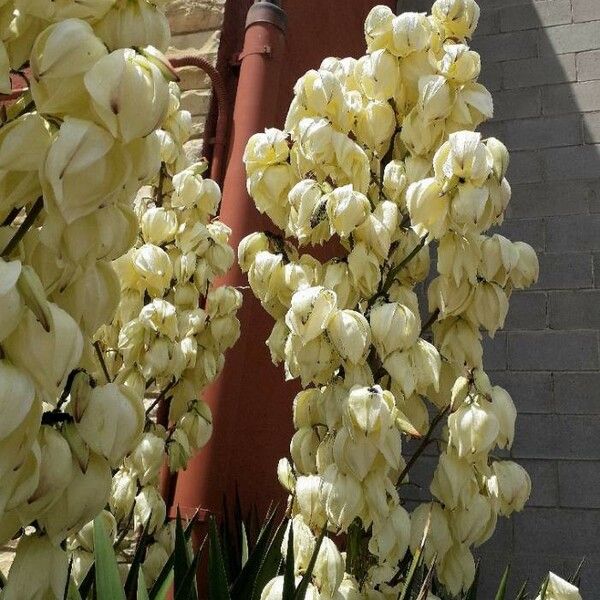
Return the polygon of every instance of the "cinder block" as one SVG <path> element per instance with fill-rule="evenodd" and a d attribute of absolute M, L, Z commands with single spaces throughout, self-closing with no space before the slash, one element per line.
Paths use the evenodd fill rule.
<path fill-rule="evenodd" d="M 586 143 L 600 143 L 600 112 L 593 113 L 588 113 L 583 115 L 583 122 L 584 138 Z"/>
<path fill-rule="evenodd" d="M 540 40 L 539 47 L 540 55 L 547 55 L 564 54 L 576 52 L 581 52 L 598 49 L 600 46 L 600 29 L 596 22 L 587 22 L 551 27 L 540 31 Z"/>
<path fill-rule="evenodd" d="M 537 88 L 526 88 L 499 92 L 494 95 L 494 119 L 498 120 L 515 119 L 519 119 L 539 116 L 541 113 L 541 90 Z"/>
<path fill-rule="evenodd" d="M 541 151 L 545 169 L 545 176 L 548 181 L 562 181 L 588 179 L 595 173 L 600 172 L 600 145 L 588 145 L 553 149 Z"/>
<path fill-rule="evenodd" d="M 500 32 L 500 20 L 501 11 L 498 9 L 489 9 L 485 6 L 481 12 L 479 22 L 476 31 L 475 37 L 492 34 Z"/>
<path fill-rule="evenodd" d="M 576 289 L 589 288 L 593 287 L 592 255 L 588 253 L 576 253 L 546 254 L 538 254 L 540 266 L 540 275 L 539 280 L 535 287 L 538 289 Z"/>
<path fill-rule="evenodd" d="M 190 90 L 182 93 L 181 96 L 181 108 L 190 112 L 193 116 L 200 115 L 206 115 L 208 112 L 212 96 L 212 92 L 209 90 Z"/>
<path fill-rule="evenodd" d="M 587 112 L 600 110 L 600 81 L 589 81 L 560 85 L 551 86 L 542 88 L 542 111 L 544 115 L 554 115 L 558 114 Z"/>
<path fill-rule="evenodd" d="M 505 325 L 505 330 L 538 330 L 546 328 L 547 314 L 547 297 L 545 292 L 516 291 L 510 298 L 510 306 Z"/>
<path fill-rule="evenodd" d="M 600 3 L 596 0 L 572 0 L 573 4 L 573 20 L 576 22 L 583 22 L 596 20 L 600 20 Z"/>
<path fill-rule="evenodd" d="M 577 76 L 575 54 L 568 54 L 560 56 L 544 57 L 512 61 L 502 64 L 504 87 L 508 89 L 523 87 L 532 87 L 557 83 L 576 81 Z"/>
<path fill-rule="evenodd" d="M 483 341 L 483 348 L 484 352 L 483 361 L 485 369 L 496 370 L 503 370 L 507 368 L 507 334 L 503 332 L 498 332 L 493 339 L 484 334 Z"/>
<path fill-rule="evenodd" d="M 486 62 L 501 62 L 534 57 L 538 55 L 538 37 L 536 31 L 523 31 L 511 33 L 503 33 L 480 37 L 473 40 L 473 48 L 482 54 Z"/>
<path fill-rule="evenodd" d="M 503 72 L 501 63 L 484 63 L 482 66 L 482 70 L 478 81 L 486 87 L 490 92 L 494 92 L 500 90 L 502 86 L 502 80 Z"/>
<path fill-rule="evenodd" d="M 510 370 L 570 371 L 579 370 L 583 371 L 599 369 L 600 365 L 598 349 L 598 335 L 596 331 L 546 331 L 508 332 L 508 364 Z"/>
<path fill-rule="evenodd" d="M 508 7 L 501 10 L 500 26 L 501 31 L 505 32 L 539 28 L 571 23 L 571 4 L 570 0 L 554 0 L 550 1 L 538 2 L 534 4 Z"/>
<path fill-rule="evenodd" d="M 592 215 L 562 216 L 548 219 L 546 225 L 546 235 L 547 233 L 546 246 L 548 252 L 563 252 L 600 251 L 600 235 L 598 234 L 600 225 L 600 214 L 594 214 Z"/>
<path fill-rule="evenodd" d="M 600 253 L 596 253 L 593 255 L 594 283 L 594 284 L 596 288 L 600 288 Z"/>
<path fill-rule="evenodd" d="M 558 461 L 559 502 L 561 507 L 574 508 L 584 508 L 588 509 L 595 508 L 600 508 L 600 464 L 595 461 L 587 461 L 577 460 L 575 461 Z"/>
<path fill-rule="evenodd" d="M 542 180 L 542 166 L 541 157 L 538 152 L 512 152 L 507 176 L 510 182 L 514 184 L 525 183 L 534 183 Z"/>
<path fill-rule="evenodd" d="M 590 182 L 542 183 L 519 185 L 512 185 L 512 198 L 507 213 L 508 218 L 518 218 L 552 216 L 566 214 L 580 214 L 588 212 L 591 199 L 597 195 L 598 181 Z"/>
<path fill-rule="evenodd" d="M 556 507 L 559 503 L 559 483 L 556 462 L 548 460 L 528 460 L 517 461 L 528 471 L 532 481 L 532 492 L 528 503 L 528 507 Z M 517 435 L 534 435 L 534 432 L 529 431 L 525 432 L 519 426 L 519 421 L 517 418 Z"/>
<path fill-rule="evenodd" d="M 587 290 L 559 291 L 549 293 L 549 320 L 550 328 L 555 329 L 600 329 L 600 290 L 596 289 Z"/>
<path fill-rule="evenodd" d="M 524 241 L 531 245 L 537 251 L 543 251 L 545 248 L 545 221 L 542 219 L 519 219 L 515 220 L 511 219 L 504 222 L 500 230 L 502 234 L 512 240 L 519 240 Z"/>
<path fill-rule="evenodd" d="M 505 143 L 509 150 L 531 150 L 541 148 L 553 148 L 563 146 L 573 146 L 581 144 L 583 140 L 580 114 L 559 117 L 513 120 L 505 122 Z"/>
<path fill-rule="evenodd" d="M 553 377 L 554 381 L 554 391 L 555 403 L 557 412 L 567 414 L 600 414 L 600 373 L 596 372 L 584 373 L 575 373 L 555 373 Z"/>
<path fill-rule="evenodd" d="M 600 50 L 594 50 L 588 52 L 577 54 L 576 60 L 577 68 L 577 79 L 580 81 L 584 81 L 600 79 Z"/>
<path fill-rule="evenodd" d="M 554 412 L 553 377 L 551 372 L 539 372 L 533 371 L 529 372 L 515 371 L 488 371 L 492 384 L 501 386 L 509 392 L 520 414 L 531 413 L 550 413 Z"/>
<path fill-rule="evenodd" d="M 600 425 L 600 415 L 540 415 L 520 414 L 517 420 L 518 428 L 512 453 L 516 460 L 527 458 L 538 459 L 569 460 L 600 460 L 600 439 L 597 433 L 597 429 Z"/>

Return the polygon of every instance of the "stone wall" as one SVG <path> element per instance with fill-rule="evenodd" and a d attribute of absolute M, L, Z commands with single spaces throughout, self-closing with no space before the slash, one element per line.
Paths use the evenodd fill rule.
<path fill-rule="evenodd" d="M 225 0 L 173 0 L 170 4 L 167 12 L 171 26 L 172 36 L 172 45 L 169 51 L 169 57 L 193 51 L 201 54 L 213 64 L 216 64 L 225 7 Z M 189 144 L 191 152 L 196 156 L 200 156 L 202 152 L 202 140 L 212 95 L 210 79 L 195 67 L 179 69 L 182 93 L 182 107 L 190 111 L 193 117 L 193 139 Z"/>

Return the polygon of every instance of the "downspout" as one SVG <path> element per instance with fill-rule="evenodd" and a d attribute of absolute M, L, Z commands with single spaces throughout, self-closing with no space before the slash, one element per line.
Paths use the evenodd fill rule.
<path fill-rule="evenodd" d="M 274 123 L 277 114 L 279 82 L 284 62 L 286 15 L 279 0 L 256 0 L 248 11 L 243 51 L 234 58 L 240 69 L 232 122 L 229 155 L 223 188 L 223 197 L 220 218 L 232 228 L 231 242 L 235 249 L 242 237 L 251 231 L 262 228 L 260 217 L 246 191 L 246 174 L 242 158 L 248 139 L 255 133 Z M 215 430 L 212 440 L 188 466 L 187 470 L 179 474 L 171 514 L 178 508 L 185 518 L 199 512 L 200 520 L 204 520 L 209 512 L 220 512 L 223 496 L 232 489 L 234 479 L 239 476 L 229 459 L 240 451 L 238 438 L 231 424 L 239 403 L 243 396 L 246 353 L 255 352 L 256 342 L 247 326 L 257 317 L 245 303 L 238 316 L 242 324 L 242 336 L 236 346 L 228 352 L 223 373 L 204 395 L 212 410 Z M 217 283 L 241 287 L 247 285 L 245 278 L 236 266 Z"/>

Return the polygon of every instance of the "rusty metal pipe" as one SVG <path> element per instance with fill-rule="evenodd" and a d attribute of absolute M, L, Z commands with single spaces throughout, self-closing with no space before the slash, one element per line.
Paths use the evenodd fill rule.
<path fill-rule="evenodd" d="M 203 395 L 211 407 L 215 433 L 209 443 L 179 476 L 174 502 L 184 516 L 194 514 L 199 508 L 216 514 L 221 512 L 223 495 L 232 497 L 237 481 L 244 499 L 249 504 L 261 499 L 268 503 L 278 487 L 275 475 L 275 464 L 271 465 L 273 449 L 259 443 L 262 435 L 260 428 L 267 426 L 284 430 L 289 417 L 281 411 L 288 407 L 277 397 L 257 408 L 246 392 L 247 388 L 258 389 L 260 382 L 273 381 L 274 368 L 267 357 L 261 367 L 248 371 L 249 357 L 256 354 L 256 338 L 273 325 L 247 295 L 238 316 L 242 325 L 241 337 L 235 347 L 228 352 L 223 372 L 215 383 Z M 257 1 L 248 11 L 243 49 L 236 61 L 240 66 L 239 78 L 232 122 L 229 156 L 223 189 L 221 217 L 232 229 L 231 243 L 235 248 L 245 234 L 264 229 L 265 223 L 246 192 L 246 175 L 242 157 L 248 140 L 253 134 L 275 123 L 279 102 L 278 93 L 284 64 L 286 17 L 278 2 Z M 235 267 L 217 283 L 238 286 L 246 285 L 245 276 Z M 242 463 L 251 456 L 253 460 L 253 473 Z M 286 431 L 282 452 L 290 441 Z M 253 416 L 245 419 L 246 412 Z"/>
<path fill-rule="evenodd" d="M 209 77 L 213 86 L 217 107 L 217 119 L 215 133 L 213 155 L 210 170 L 210 175 L 221 187 L 223 183 L 224 167 L 228 132 L 229 110 L 229 102 L 226 87 L 222 77 L 216 68 L 204 58 L 197 54 L 185 54 L 170 59 L 170 63 L 175 69 L 188 66 L 196 67 L 204 71 Z"/>

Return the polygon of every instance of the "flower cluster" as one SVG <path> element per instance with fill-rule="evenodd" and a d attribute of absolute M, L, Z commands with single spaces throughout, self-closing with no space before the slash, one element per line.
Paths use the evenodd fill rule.
<path fill-rule="evenodd" d="M 62 597 L 68 570 L 64 540 L 75 552 L 74 569 L 81 571 L 93 542 L 89 521 L 109 505 L 121 505 L 113 474 L 133 473 L 141 485 L 135 501 L 135 524 L 159 519 L 155 488 L 146 488 L 167 443 L 172 466 L 179 468 L 210 434 L 210 411 L 197 399 L 197 391 L 215 376 L 223 362 L 222 352 L 238 337 L 234 313 L 240 301 L 238 292 L 223 287 L 210 292 L 203 311 L 198 307 L 213 277 L 224 272 L 233 262 L 233 251 L 227 246 L 228 228 L 211 221 L 220 198 L 216 184 L 202 179 L 198 165 L 188 165 L 181 148 L 191 129 L 189 114 L 180 110 L 175 77 L 163 54 L 171 36 L 160 0 L 8 0 L 1 2 L 0 51 L 0 92 L 10 91 L 10 73 L 30 65 L 30 88 L 14 105 L 6 107 L 0 127 L 0 443 L 0 544 L 32 525 L 21 539 L 5 591 L 6 598 Z M 149 428 L 144 401 L 152 388 L 171 382 L 173 430 L 158 437 Z M 165 202 L 135 200 L 141 186 L 159 186 Z M 104 512 L 108 532 L 118 531 L 116 517 Z M 157 535 L 157 540 L 167 547 L 166 535 Z M 147 561 L 157 558 L 151 549 Z"/>
<path fill-rule="evenodd" d="M 211 409 L 200 397 L 202 390 L 218 376 L 224 364 L 224 354 L 239 338 L 239 322 L 235 315 L 241 304 L 241 292 L 229 286 L 213 287 L 213 280 L 227 272 L 234 262 L 234 252 L 228 243 L 230 229 L 216 218 L 221 198 L 220 188 L 213 180 L 203 178 L 205 163 L 190 163 L 184 152 L 184 145 L 191 135 L 191 115 L 180 108 L 178 86 L 171 84 L 169 107 L 163 128 L 157 132 L 161 142 L 161 165 L 158 180 L 140 192 L 135 202 L 135 212 L 140 224 L 139 234 L 133 247 L 114 262 L 121 294 L 113 321 L 95 334 L 110 379 L 132 389 L 146 400 L 144 432 L 131 454 L 122 461 L 113 477 L 109 518 L 122 542 L 123 570 L 135 545 L 136 535 L 144 525 L 154 541 L 148 548 L 144 569 L 147 583 L 152 583 L 165 563 L 174 543 L 172 525 L 166 522 L 166 506 L 159 486 L 161 470 L 166 458 L 172 472 L 184 469 L 192 456 L 207 443 L 212 433 Z M 77 558 L 74 571 L 75 578 L 81 581 L 93 559 L 90 547 L 81 543 L 79 535 L 70 542 Z M 160 422 L 155 408 L 159 403 L 169 407 L 167 420 Z"/>
<path fill-rule="evenodd" d="M 348 551 L 344 557 L 327 537 L 317 559 L 311 592 L 314 598 L 396 598 L 403 584 L 397 570 L 409 547 L 413 553 L 426 536 L 424 551 L 428 565 L 435 561 L 438 580 L 454 595 L 470 587 L 476 570 L 470 547 L 483 543 L 493 532 L 498 517 L 522 509 L 531 489 L 528 474 L 517 464 L 490 457 L 493 448 L 511 448 L 517 412 L 507 391 L 490 383 L 482 365 L 482 331 L 492 336 L 504 323 L 511 291 L 532 285 L 538 274 L 537 257 L 529 245 L 485 232 L 500 223 L 511 196 L 506 176 L 508 153 L 502 142 L 473 131 L 493 114 L 491 94 L 479 83 L 480 57 L 466 45 L 478 22 L 479 8 L 474 0 L 436 0 L 430 16 L 413 12 L 395 16 L 388 7 L 375 7 L 366 19 L 367 54 L 359 59 L 328 59 L 298 80 L 284 130 L 271 129 L 250 138 L 245 155 L 249 194 L 282 233 L 253 233 L 239 244 L 239 261 L 253 292 L 276 322 L 267 343 L 274 363 L 284 363 L 286 379 L 299 379 L 304 389 L 294 399 L 295 432 L 290 447 L 292 463 L 282 458 L 278 475 L 290 494 L 297 576 L 304 572 L 318 533 L 324 527 L 334 534 L 347 533 Z M 439 462 L 431 486 L 432 501 L 407 512 L 400 496 L 412 465 L 447 416 L 447 425 L 441 433 Z M 415 287 L 429 278 L 431 245 L 437 245 L 437 277 L 428 283 L 429 318 L 422 319 Z M 418 450 L 407 464 L 401 453 L 403 435 L 417 439 Z M 263 600 L 280 598 L 282 581 L 276 578 L 263 592 Z M 318 261 L 306 248 L 320 244 L 333 258 Z"/>

